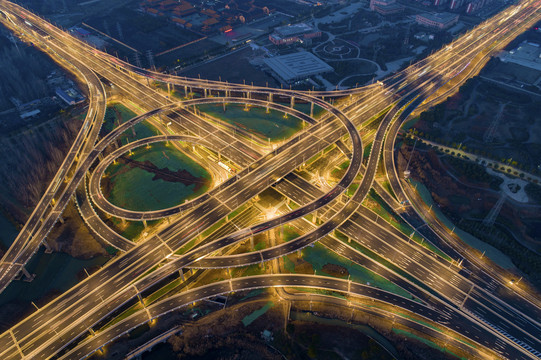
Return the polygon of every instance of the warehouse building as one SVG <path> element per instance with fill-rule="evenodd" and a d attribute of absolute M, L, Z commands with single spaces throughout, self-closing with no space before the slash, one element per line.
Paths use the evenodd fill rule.
<path fill-rule="evenodd" d="M 265 59 L 265 63 L 280 80 L 284 83 L 291 83 L 298 80 L 306 79 L 312 76 L 334 71 L 334 69 L 326 63 L 311 53 L 304 51 L 296 53 Z"/>

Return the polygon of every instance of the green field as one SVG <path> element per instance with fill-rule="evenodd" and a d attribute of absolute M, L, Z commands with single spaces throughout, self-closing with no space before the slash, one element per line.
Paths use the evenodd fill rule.
<path fill-rule="evenodd" d="M 365 284 L 369 283 L 370 285 L 396 294 L 407 298 L 411 298 L 411 296 L 407 291 L 381 276 L 343 257 L 331 252 L 324 246 L 317 243 L 312 247 L 307 247 L 301 251 L 303 259 L 311 264 L 317 275 L 325 275 L 330 276 L 323 270 L 323 266 L 327 264 L 334 264 L 339 265 L 347 269 L 351 280 L 358 283 Z M 286 262 L 286 269 L 288 264 Z"/>
<path fill-rule="evenodd" d="M 171 207 L 179 204 L 188 199 L 204 194 L 208 189 L 211 177 L 208 172 L 189 157 L 166 143 L 154 143 L 149 148 L 141 147 L 133 151 L 132 155 L 123 155 L 138 164 L 148 161 L 160 170 L 167 169 L 173 172 L 184 169 L 197 178 L 198 183 L 185 184 L 177 181 L 173 182 L 155 178 L 155 174 L 142 168 L 118 162 L 109 166 L 105 173 L 111 185 L 108 198 L 113 204 L 126 209 L 142 211 L 157 210 Z"/>
<path fill-rule="evenodd" d="M 302 129 L 302 121 L 296 117 L 290 116 L 284 117 L 284 113 L 273 110 L 266 114 L 266 109 L 258 107 L 251 107 L 249 111 L 244 111 L 244 106 L 236 104 L 231 104 L 227 105 L 225 114 L 222 105 L 208 104 L 210 105 L 200 105 L 199 109 L 211 116 L 222 120 L 231 124 L 252 132 L 257 136 L 265 140 L 270 139 L 272 141 L 282 140 L 291 136 L 296 132 Z"/>
<path fill-rule="evenodd" d="M 403 336 L 411 338 L 421 342 L 431 347 L 440 351 L 451 355 L 457 358 L 461 359 L 466 360 L 465 358 L 461 357 L 460 356 L 445 348 L 443 348 L 432 341 L 426 339 L 416 335 L 412 333 L 401 329 L 393 328 L 392 331 L 399 335 L 403 335 Z"/>
<path fill-rule="evenodd" d="M 249 325 L 259 317 L 269 310 L 269 309 L 275 305 L 272 301 L 269 301 L 261 308 L 248 315 L 242 319 L 242 322 L 244 326 L 248 326 Z"/>
<path fill-rule="evenodd" d="M 450 229 L 454 229 L 454 233 L 460 237 L 464 242 L 480 251 L 485 252 L 485 255 L 500 266 L 509 269 L 514 269 L 515 267 L 511 259 L 496 248 L 480 240 L 468 233 L 455 226 L 441 211 L 438 206 L 432 206 L 433 211 L 441 222 Z M 430 192 L 423 184 L 412 179 L 408 180 L 416 186 L 417 191 L 425 204 L 429 205 L 433 205 L 435 204 Z"/>

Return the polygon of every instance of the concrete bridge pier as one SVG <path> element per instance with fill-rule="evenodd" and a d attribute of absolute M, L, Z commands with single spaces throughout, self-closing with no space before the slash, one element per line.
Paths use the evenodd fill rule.
<path fill-rule="evenodd" d="M 270 113 L 270 108 L 269 106 L 271 102 L 272 104 L 273 100 L 272 93 L 269 93 L 268 96 L 266 111 L 267 114 Z"/>
<path fill-rule="evenodd" d="M 23 275 L 24 276 L 23 281 L 30 282 L 34 279 L 36 275 L 34 274 L 30 274 L 27 269 L 23 266 L 21 269 L 21 271 Z"/>
<path fill-rule="evenodd" d="M 186 84 L 184 87 L 185 97 L 187 97 L 188 92 L 188 88 Z"/>
<path fill-rule="evenodd" d="M 179 271 L 180 277 L 183 282 L 185 281 L 184 272 L 183 274 L 183 269 L 180 269 Z"/>
<path fill-rule="evenodd" d="M 250 238 L 250 242 L 251 250 L 254 250 L 255 245 L 254 244 L 254 238 L 252 235 Z"/>
<path fill-rule="evenodd" d="M 169 83 L 167 83 L 168 95 L 171 96 L 171 84 Z"/>
<path fill-rule="evenodd" d="M 310 111 L 310 117 L 313 117 L 314 109 L 314 104 L 315 103 L 311 102 Z M 303 123 L 304 125 L 304 122 Z"/>
<path fill-rule="evenodd" d="M 290 104 L 291 109 L 293 109 L 295 104 L 295 98 L 296 97 L 292 96 L 291 95 Z"/>
<path fill-rule="evenodd" d="M 48 244 L 46 240 L 43 240 L 42 243 L 44 245 L 45 249 L 45 253 L 49 254 L 53 252 L 53 250 L 49 244 Z"/>
<path fill-rule="evenodd" d="M 147 220 L 143 220 L 144 227 L 147 228 Z"/>

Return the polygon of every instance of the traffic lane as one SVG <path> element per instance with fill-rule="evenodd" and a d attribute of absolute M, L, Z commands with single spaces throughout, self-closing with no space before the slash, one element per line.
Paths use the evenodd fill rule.
<path fill-rule="evenodd" d="M 413 305 L 409 304 L 410 300 L 395 296 L 378 289 L 371 288 L 363 285 L 351 284 L 346 281 L 325 277 L 319 277 L 304 275 L 274 275 L 270 276 L 248 277 L 212 284 L 191 290 L 160 302 L 147 308 L 153 317 L 157 317 L 190 303 L 201 299 L 228 292 L 246 290 L 263 287 L 278 286 L 311 287 L 315 287 L 347 293 L 349 284 L 356 295 L 369 297 L 378 296 L 383 301 L 387 302 L 392 301 L 399 303 L 403 300 L 414 309 L 419 310 L 419 306 L 416 302 Z M 71 351 L 74 353 L 77 352 L 78 356 L 90 354 L 94 350 L 100 347 L 100 345 L 112 340 L 127 331 L 129 327 L 135 327 L 149 320 L 147 318 L 137 316 L 140 322 L 132 321 L 131 318 L 119 325 L 115 325 L 115 327 L 124 327 L 120 330 L 111 331 L 106 329 L 109 334 L 102 333 L 93 338 L 83 346 Z M 63 358 L 70 358 L 72 354 L 68 353 Z"/>

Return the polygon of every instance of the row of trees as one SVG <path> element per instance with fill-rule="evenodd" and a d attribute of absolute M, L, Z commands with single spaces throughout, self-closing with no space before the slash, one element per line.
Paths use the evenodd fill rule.
<path fill-rule="evenodd" d="M 412 136 L 422 138 L 439 144 L 486 158 L 521 170 L 529 172 L 534 175 L 541 175 L 540 169 L 534 164 L 526 165 L 512 158 L 503 158 L 490 152 L 487 150 L 483 150 L 476 148 L 471 148 L 455 141 L 450 141 L 437 137 L 414 128 L 409 128 L 408 133 Z M 498 169 L 499 165 L 496 164 L 493 168 Z M 413 142 L 409 140 L 408 144 L 413 144 Z M 451 151 L 451 155 L 455 156 L 455 153 Z M 449 154 L 449 151 L 445 152 Z"/>
<path fill-rule="evenodd" d="M 23 102 L 27 102 L 39 98 L 52 95 L 52 91 L 46 82 L 47 75 L 50 73 L 53 67 L 51 62 L 45 59 L 44 55 L 37 52 L 35 49 L 29 48 L 22 44 L 17 45 L 6 46 L 0 50 L 0 111 L 15 107 L 10 100 L 11 97 L 15 97 Z"/>
<path fill-rule="evenodd" d="M 39 200 L 62 161 L 80 126 L 79 121 L 70 121 L 55 120 L 10 137 L 0 138 L 0 182 L 3 186 L 1 191 L 13 197 L 25 207 L 31 207 Z"/>

